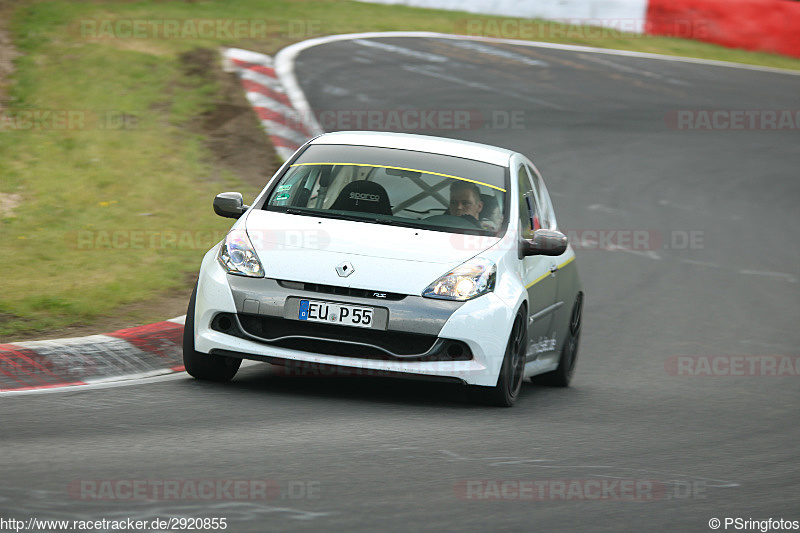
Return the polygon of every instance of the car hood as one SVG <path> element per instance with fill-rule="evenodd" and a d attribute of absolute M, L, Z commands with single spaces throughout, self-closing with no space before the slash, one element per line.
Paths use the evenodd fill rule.
<path fill-rule="evenodd" d="M 265 270 L 266 276 L 271 278 L 417 295 L 440 276 L 497 243 L 498 237 L 481 237 L 361 222 L 273 212 L 253 209 L 247 216 L 244 226 Z M 347 261 L 353 266 L 351 274 L 340 277 L 336 267 Z"/>

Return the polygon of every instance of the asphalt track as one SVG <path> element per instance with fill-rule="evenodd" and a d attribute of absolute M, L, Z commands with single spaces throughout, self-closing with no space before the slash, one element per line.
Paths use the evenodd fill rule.
<path fill-rule="evenodd" d="M 800 472 L 798 466 L 800 376 L 671 376 L 667 362 L 674 356 L 798 355 L 800 314 L 800 229 L 800 131 L 689 131 L 670 128 L 665 118 L 677 110 L 800 109 L 800 76 L 593 53 L 427 39 L 382 38 L 368 44 L 346 41 L 310 48 L 297 56 L 297 77 L 313 110 L 477 110 L 483 117 L 523 116 L 517 128 L 485 121 L 480 128 L 424 132 L 506 146 L 529 155 L 545 175 L 561 226 L 569 230 L 647 230 L 663 240 L 647 250 L 578 250 L 578 262 L 587 297 L 581 352 L 573 388 L 561 390 L 526 386 L 515 409 L 489 409 L 468 405 L 460 387 L 387 379 L 280 377 L 265 366 L 247 366 L 230 385 L 204 384 L 181 376 L 121 387 L 2 398 L 0 509 L 3 517 L 75 519 L 185 517 L 227 517 L 230 531 L 441 530 L 708 531 L 709 518 L 800 519 Z M 301 486 L 312 490 L 314 498 L 278 498 L 273 501 L 88 501 L 67 490 L 78 480 L 176 480 L 268 479 L 299 497 Z M 466 500 L 458 490 L 469 480 L 557 480 L 586 487 L 589 480 L 648 480 L 663 488 L 652 502 L 581 498 L 510 501 Z M 679 245 L 688 231 L 700 239 L 691 248 Z"/>

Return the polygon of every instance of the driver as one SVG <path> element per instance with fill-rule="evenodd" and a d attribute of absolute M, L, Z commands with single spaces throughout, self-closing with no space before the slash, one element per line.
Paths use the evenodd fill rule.
<path fill-rule="evenodd" d="M 469 182 L 458 180 L 454 180 L 450 186 L 450 193 L 449 214 L 466 218 L 480 227 L 479 216 L 484 204 L 481 199 L 480 190 L 477 185 Z"/>

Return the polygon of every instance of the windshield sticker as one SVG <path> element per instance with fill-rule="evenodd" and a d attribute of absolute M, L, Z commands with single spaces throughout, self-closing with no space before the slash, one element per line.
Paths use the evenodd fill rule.
<path fill-rule="evenodd" d="M 472 183 L 498 190 L 504 193 L 507 191 L 503 188 L 475 180 L 447 174 L 417 169 L 384 165 L 372 164 L 346 163 L 322 162 L 317 163 L 297 163 L 290 165 L 291 167 L 302 166 L 315 166 L 332 165 L 370 167 L 382 168 L 412 172 L 417 172 L 432 175 L 440 176 Z"/>

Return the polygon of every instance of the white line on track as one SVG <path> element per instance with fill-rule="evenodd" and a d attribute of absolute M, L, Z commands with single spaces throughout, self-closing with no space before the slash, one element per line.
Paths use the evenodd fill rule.
<path fill-rule="evenodd" d="M 684 263 L 699 266 L 703 266 L 717 268 L 721 268 L 721 265 L 713 262 L 695 260 L 683 258 L 679 260 Z"/>
<path fill-rule="evenodd" d="M 515 92 L 506 90 L 498 89 L 484 84 L 467 80 L 443 73 L 428 67 L 420 66 L 405 65 L 400 68 L 407 71 L 443 80 L 496 94 L 501 94 L 540 105 L 549 108 L 559 110 L 565 110 L 562 106 Z"/>
<path fill-rule="evenodd" d="M 703 261 L 684 258 L 680 258 L 679 261 L 686 264 L 727 270 L 733 272 L 744 275 L 762 276 L 770 279 L 797 284 L 799 280 L 794 275 L 780 272 L 742 269 L 734 269 L 712 262 Z M 661 255 L 651 250 L 644 251 L 627 248 L 612 244 L 610 244 L 601 249 L 609 252 L 622 252 L 654 260 L 659 260 L 663 259 Z M 597 250 L 599 245 L 598 241 L 584 237 L 580 241 L 581 247 L 585 249 Z"/>
<path fill-rule="evenodd" d="M 657 201 L 658 205 L 688 212 L 695 214 L 728 220 L 736 221 L 741 219 L 741 215 L 719 215 L 711 213 L 706 210 L 696 207 L 682 204 L 674 203 L 664 199 Z"/>
<path fill-rule="evenodd" d="M 687 82 L 642 69 L 620 64 L 609 60 L 584 54 L 581 54 L 580 57 L 585 60 L 603 65 L 603 66 L 626 73 L 638 75 L 657 80 L 664 80 L 671 84 L 685 86 L 691 86 L 691 84 Z"/>
<path fill-rule="evenodd" d="M 422 52 L 408 48 L 383 43 L 375 41 L 361 39 L 357 39 L 352 41 L 354 43 L 363 46 L 380 49 L 381 50 L 394 53 L 408 57 L 439 63 L 445 63 L 450 61 L 450 58 L 440 55 L 426 52 Z"/>
<path fill-rule="evenodd" d="M 739 274 L 746 275 L 760 276 L 769 279 L 796 284 L 798 283 L 797 277 L 791 274 L 779 272 L 730 268 L 716 263 L 683 258 L 679 260 L 684 263 L 699 266 L 722 269 Z"/>
<path fill-rule="evenodd" d="M 503 49 L 493 47 L 483 44 L 471 41 L 464 41 L 454 40 L 452 44 L 457 47 L 479 53 L 479 54 L 511 60 L 528 66 L 539 67 L 546 67 L 550 64 L 542 60 L 530 58 L 530 57 Z"/>
<path fill-rule="evenodd" d="M 588 206 L 589 210 L 610 214 L 625 213 L 623 211 L 613 208 L 600 204 L 592 204 Z M 553 193 L 550 194 L 553 195 Z"/>
<path fill-rule="evenodd" d="M 752 270 L 743 269 L 738 271 L 741 274 L 749 275 L 764 276 L 782 280 L 787 281 L 791 283 L 799 283 L 796 277 L 786 273 L 768 271 Z"/>
<path fill-rule="evenodd" d="M 306 40 L 289 46 L 278 52 L 274 59 L 274 68 L 281 81 L 292 104 L 304 119 L 310 132 L 315 136 L 324 132 L 314 117 L 309 103 L 297 80 L 295 72 L 295 61 L 299 53 L 310 48 L 335 42 L 384 38 L 415 38 L 442 39 L 515 45 L 547 49 L 626 57 L 714 66 L 796 76 L 800 76 L 800 71 L 797 71 L 729 62 L 649 53 L 533 41 L 457 35 L 415 31 L 400 31 L 396 32 L 368 32 L 327 36 Z"/>

